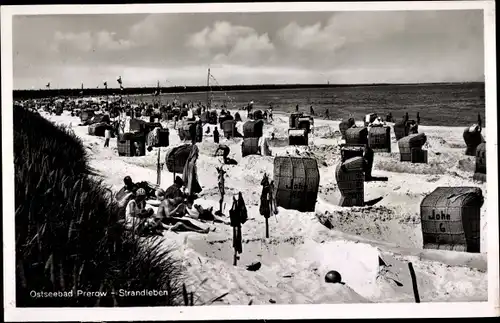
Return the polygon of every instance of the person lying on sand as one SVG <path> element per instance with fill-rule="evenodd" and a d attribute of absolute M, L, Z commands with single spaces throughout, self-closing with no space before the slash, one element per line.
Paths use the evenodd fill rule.
<path fill-rule="evenodd" d="M 161 219 L 165 229 L 176 232 L 189 232 L 189 231 L 206 234 L 211 230 L 209 228 L 203 229 L 195 225 L 186 219 L 180 219 L 188 213 L 187 209 L 192 207 L 193 199 L 187 199 L 180 203 L 178 203 L 180 197 L 175 199 L 165 198 L 165 192 L 160 188 L 156 193 L 157 197 L 161 202 L 157 211 L 157 218 Z"/>

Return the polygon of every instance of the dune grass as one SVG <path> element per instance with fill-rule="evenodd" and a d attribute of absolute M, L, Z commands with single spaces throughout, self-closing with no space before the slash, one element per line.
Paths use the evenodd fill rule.
<path fill-rule="evenodd" d="M 148 241 L 129 234 L 117 223 L 122 214 L 118 206 L 109 196 L 109 189 L 91 176 L 92 171 L 88 164 L 88 157 L 81 141 L 63 127 L 55 126 L 38 115 L 21 108 L 14 108 L 15 197 L 16 273 L 16 306 L 21 307 L 45 307 L 140 306 L 159 306 L 182 305 L 182 271 L 180 263 L 171 256 L 171 250 L 162 250 L 159 242 L 153 239 Z M 119 297 L 120 290 L 145 290 L 167 291 L 166 295 L 155 296 Z M 72 292 L 74 297 L 31 297 L 32 292 Z M 108 293 L 100 296 L 86 297 L 77 297 L 79 291 Z"/>

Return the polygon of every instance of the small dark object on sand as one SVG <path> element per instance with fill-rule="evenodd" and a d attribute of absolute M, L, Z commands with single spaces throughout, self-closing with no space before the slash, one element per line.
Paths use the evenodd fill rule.
<path fill-rule="evenodd" d="M 247 266 L 247 270 L 250 271 L 256 271 L 260 269 L 261 268 L 261 264 L 260 262 L 257 262 L 253 263 Z"/>
<path fill-rule="evenodd" d="M 336 271 L 332 270 L 327 273 L 325 277 L 325 282 L 328 283 L 341 283 L 342 279 L 340 273 Z"/>
<path fill-rule="evenodd" d="M 276 302 L 275 300 L 271 299 L 268 301 L 273 304 L 277 303 Z"/>

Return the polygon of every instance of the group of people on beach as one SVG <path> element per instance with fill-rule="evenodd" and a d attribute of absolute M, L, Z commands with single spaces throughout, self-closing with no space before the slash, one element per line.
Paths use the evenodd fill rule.
<path fill-rule="evenodd" d="M 143 233 L 160 234 L 165 230 L 177 232 L 188 231 L 206 234 L 209 232 L 209 227 L 204 229 L 194 224 L 184 217 L 188 217 L 201 221 L 209 221 L 227 223 L 227 221 L 213 213 L 213 207 L 206 209 L 194 203 L 199 194 L 202 190 L 198 180 L 196 163 L 199 155 L 199 151 L 197 146 L 193 145 L 191 152 L 186 162 L 182 177 L 176 176 L 174 183 L 165 190 L 148 186 L 146 182 L 134 183 L 129 176 L 124 178 L 124 186 L 121 192 L 123 202 L 121 204 L 126 204 L 125 211 L 125 223 L 127 228 L 135 231 L 139 230 Z M 148 207 L 146 202 L 148 197 L 160 201 L 156 214 L 151 207 Z"/>

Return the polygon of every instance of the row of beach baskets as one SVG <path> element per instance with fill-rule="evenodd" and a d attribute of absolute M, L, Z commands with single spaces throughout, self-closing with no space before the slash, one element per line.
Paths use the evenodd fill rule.
<path fill-rule="evenodd" d="M 480 215 L 484 200 L 482 190 L 477 187 L 439 187 L 422 199 L 420 206 L 420 212 L 422 227 L 424 249 L 441 249 L 476 253 L 480 251 Z M 278 206 L 303 212 L 314 212 L 319 188 L 319 172 L 317 162 L 313 158 L 290 157 L 276 157 L 274 161 L 274 179 L 276 190 L 276 197 Z M 340 206 L 346 206 L 357 205 L 364 206 L 364 192 L 365 170 L 370 167 L 364 157 L 353 157 L 344 161 L 337 166 L 336 173 L 337 184 L 341 193 Z"/>
<path fill-rule="evenodd" d="M 146 122 L 139 120 L 143 122 L 131 122 L 128 128 L 127 127 L 128 132 L 120 133 L 117 139 L 118 156 L 125 156 L 130 157 L 145 156 L 147 147 L 169 147 L 169 129 L 163 128 L 161 124 L 156 122 Z"/>

